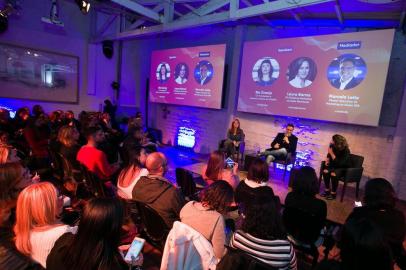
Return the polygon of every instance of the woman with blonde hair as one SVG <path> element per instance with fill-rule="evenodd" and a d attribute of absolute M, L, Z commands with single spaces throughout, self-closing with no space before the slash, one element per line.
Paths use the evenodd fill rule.
<path fill-rule="evenodd" d="M 53 247 L 56 240 L 62 235 L 67 232 L 76 233 L 76 227 L 72 227 L 63 224 L 57 219 L 62 209 L 62 199 L 59 195 L 55 187 L 50 182 L 43 182 L 41 183 L 33 184 L 25 188 L 19 195 L 17 200 L 16 217 L 16 223 L 14 227 L 16 248 L 22 253 L 29 256 L 46 268 L 46 260 L 49 253 Z"/>
<path fill-rule="evenodd" d="M 238 169 L 238 164 L 235 162 L 233 168 L 227 168 L 224 157 L 224 153 L 220 151 L 215 151 L 210 154 L 208 164 L 203 167 L 202 172 L 202 176 L 206 183 L 209 185 L 218 180 L 223 180 L 229 183 L 233 188 L 234 191 L 239 182 Z"/>

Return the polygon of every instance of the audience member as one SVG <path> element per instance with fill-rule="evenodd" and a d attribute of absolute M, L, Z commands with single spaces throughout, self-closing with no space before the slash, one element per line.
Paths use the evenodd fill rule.
<path fill-rule="evenodd" d="M 256 158 L 251 164 L 248 171 L 247 179 L 241 181 L 238 185 L 235 192 L 235 202 L 239 204 L 247 205 L 251 205 L 255 201 L 257 196 L 261 196 L 266 197 L 270 200 L 274 200 L 278 206 L 280 202 L 279 197 L 276 197 L 272 189 L 268 184 L 269 176 L 269 170 L 268 165 L 265 161 L 260 158 Z"/>
<path fill-rule="evenodd" d="M 202 167 L 202 176 L 206 183 L 209 185 L 218 180 L 224 180 L 230 184 L 235 190 L 239 182 L 238 169 L 238 164 L 234 163 L 233 169 L 227 169 L 224 157 L 224 153 L 220 151 L 213 151 L 210 155 L 207 165 Z"/>
<path fill-rule="evenodd" d="M 61 155 L 69 161 L 73 168 L 79 170 L 80 168 L 79 164 L 76 158 L 79 151 L 81 147 L 78 143 L 79 137 L 80 135 L 78 131 L 75 126 L 64 126 L 59 129 L 58 136 L 58 141 L 60 142 L 60 146 L 59 151 Z"/>
<path fill-rule="evenodd" d="M 336 192 L 338 185 L 338 179 L 345 173 L 342 169 L 350 166 L 350 152 L 348 144 L 346 139 L 342 135 L 337 134 L 333 135 L 333 136 L 328 149 L 328 153 L 325 162 L 323 170 L 323 176 L 325 187 L 325 191 L 320 195 L 329 200 L 334 200 L 336 197 Z M 331 183 L 331 190 L 330 187 L 330 181 Z"/>
<path fill-rule="evenodd" d="M 10 218 L 12 210 L 15 206 L 16 201 L 19 191 L 30 183 L 30 177 L 24 174 L 24 168 L 18 163 L 8 163 L 6 164 L 0 165 L 0 269 L 5 270 L 29 270 L 44 269 L 38 264 L 37 264 L 28 257 L 19 252 L 16 248 L 13 240 L 14 236 L 11 226 L 12 222 Z"/>
<path fill-rule="evenodd" d="M 406 269 L 406 256 L 403 244 L 405 237 L 406 228 L 405 219 L 403 213 L 395 208 L 396 200 L 397 200 L 395 192 L 391 184 L 386 179 L 380 178 L 370 179 L 367 183 L 366 182 L 363 202 L 364 206 L 354 208 L 353 212 L 348 216 L 347 222 L 355 220 L 359 220 L 364 218 L 370 220 L 379 230 L 382 234 L 384 240 L 388 243 L 397 264 L 401 269 Z"/>
<path fill-rule="evenodd" d="M 20 160 L 18 156 L 17 155 L 16 149 L 12 148 L 12 146 L 5 144 L 0 144 L 0 164 L 2 164 L 10 162 L 19 162 Z"/>
<path fill-rule="evenodd" d="M 273 200 L 263 196 L 257 196 L 254 203 L 245 205 L 242 212 L 243 222 L 240 230 L 238 230 L 232 235 L 230 246 L 233 248 L 238 249 L 259 260 L 277 269 L 297 269 L 295 252 L 287 237 L 277 205 Z M 233 269 L 231 264 L 230 267 L 225 269 Z"/>
<path fill-rule="evenodd" d="M 137 146 L 130 150 L 129 151 L 129 161 L 128 166 L 123 169 L 120 173 L 118 177 L 118 181 L 117 185 L 118 191 L 118 196 L 124 199 L 132 199 L 132 194 L 134 187 L 137 183 L 141 177 L 148 175 L 148 169 L 144 168 L 147 156 L 145 149 L 140 146 Z"/>
<path fill-rule="evenodd" d="M 243 131 L 240 126 L 240 122 L 239 119 L 234 119 L 232 123 L 230 128 L 227 133 L 227 138 L 225 142 L 224 141 L 224 146 L 226 153 L 227 157 L 231 156 L 233 157 L 237 149 L 239 149 L 240 143 L 244 141 L 245 136 Z"/>
<path fill-rule="evenodd" d="M 25 188 L 18 196 L 16 211 L 16 223 L 14 227 L 16 248 L 22 253 L 29 256 L 46 268 L 46 260 L 49 253 L 54 245 L 55 241 L 62 235 L 67 232 L 76 232 L 76 227 L 70 227 L 59 222 L 58 216 L 61 212 L 63 203 L 55 187 L 50 182 L 44 182 L 33 184 Z"/>
<path fill-rule="evenodd" d="M 77 155 L 77 160 L 85 166 L 86 166 L 88 170 L 95 174 L 98 178 L 105 180 L 110 178 L 119 168 L 118 164 L 110 165 L 108 162 L 105 153 L 97 149 L 98 144 L 104 140 L 104 134 L 99 127 L 89 127 L 86 133 L 87 144 L 81 147 Z"/>
<path fill-rule="evenodd" d="M 191 201 L 183 207 L 180 213 L 181 222 L 185 223 L 203 235 L 212 244 L 215 256 L 220 260 L 224 254 L 226 241 L 225 222 L 223 214 L 226 214 L 228 208 L 233 201 L 233 188 L 225 181 L 219 180 L 208 186 L 205 190 L 201 192 L 201 202 Z"/>
<path fill-rule="evenodd" d="M 120 235 L 124 214 L 123 206 L 119 200 L 107 198 L 96 198 L 90 200 L 85 206 L 79 224 L 77 234 L 67 233 L 61 236 L 56 242 L 47 259 L 47 269 L 52 270 L 68 270 L 73 269 L 90 270 L 94 269 L 101 270 L 121 269 L 123 270 L 129 268 L 119 251 Z"/>
<path fill-rule="evenodd" d="M 149 154 L 146 160 L 146 167 L 149 172 L 148 176 L 141 177 L 135 186 L 132 194 L 133 199 L 140 202 L 145 203 L 152 207 L 163 219 L 170 229 L 174 221 L 179 220 L 179 214 L 181 209 L 185 203 L 183 196 L 179 192 L 164 176 L 167 171 L 167 160 L 163 153 L 157 152 Z"/>
<path fill-rule="evenodd" d="M 320 223 L 318 227 L 313 229 L 320 231 L 324 227 L 327 215 L 327 204 L 323 200 L 316 198 L 316 193 L 317 195 L 319 189 L 317 176 L 315 170 L 311 167 L 305 166 L 301 167 L 294 173 L 292 187 L 292 191 L 287 194 L 285 201 L 285 207 L 288 208 L 300 209 L 313 216 L 319 219 Z"/>

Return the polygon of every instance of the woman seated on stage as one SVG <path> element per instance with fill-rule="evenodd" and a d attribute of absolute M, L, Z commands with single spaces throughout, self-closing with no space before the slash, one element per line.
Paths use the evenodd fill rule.
<path fill-rule="evenodd" d="M 202 176 L 205 181 L 209 185 L 216 181 L 220 180 L 224 180 L 230 184 L 233 187 L 234 191 L 239 182 L 238 169 L 238 164 L 235 162 L 233 168 L 228 168 L 224 158 L 224 153 L 220 151 L 213 151 L 210 155 L 207 165 L 203 166 L 202 171 Z"/>
<path fill-rule="evenodd" d="M 325 192 L 320 195 L 327 198 L 325 199 L 329 200 L 334 200 L 336 197 L 336 192 L 338 185 L 338 180 L 342 175 L 344 171 L 339 169 L 349 168 L 350 164 L 350 152 L 348 144 L 345 138 L 342 135 L 336 134 L 333 137 L 328 149 L 328 153 L 325 161 L 325 165 L 323 169 L 323 176 L 325 187 Z M 330 187 L 330 181 L 331 183 L 331 190 Z"/>
<path fill-rule="evenodd" d="M 133 148 L 128 151 L 129 159 L 129 165 L 122 170 L 119 175 L 118 180 L 117 186 L 118 190 L 118 196 L 124 199 L 128 199 L 128 200 L 132 199 L 132 194 L 134 187 L 138 181 L 142 176 L 148 176 L 148 170 L 144 167 L 147 156 L 146 152 L 144 148 L 140 146 L 133 146 Z"/>
<path fill-rule="evenodd" d="M 257 259 L 277 269 L 297 269 L 295 252 L 293 247 L 287 238 L 287 235 L 284 229 L 281 216 L 275 201 L 270 199 L 266 196 L 257 196 L 253 202 L 244 206 L 241 214 L 243 219 L 241 229 L 236 231 L 231 238 L 230 247 L 240 250 Z M 233 263 L 231 262 L 228 268 L 224 264 L 222 269 L 233 269 Z M 227 255 L 223 258 L 226 259 Z"/>
<path fill-rule="evenodd" d="M 261 196 L 268 197 L 269 200 L 274 199 L 278 205 L 278 209 L 280 201 L 279 197 L 275 196 L 272 187 L 268 186 L 269 174 L 269 170 L 268 165 L 265 161 L 260 158 L 256 158 L 251 164 L 248 171 L 247 179 L 241 181 L 238 185 L 235 192 L 235 202 L 238 204 L 244 204 L 242 205 L 252 204 L 257 196 Z"/>
<path fill-rule="evenodd" d="M 203 235 L 212 244 L 215 256 L 219 259 L 223 257 L 225 249 L 224 245 L 226 244 L 225 221 L 223 215 L 225 215 L 229 206 L 233 203 L 233 188 L 225 181 L 219 180 L 207 187 L 200 195 L 200 202 L 192 201 L 186 204 L 181 210 L 180 215 L 181 222 L 185 223 Z"/>
<path fill-rule="evenodd" d="M 55 241 L 62 235 L 67 232 L 75 233 L 77 228 L 62 224 L 58 219 L 62 210 L 63 202 L 56 189 L 50 182 L 43 182 L 41 183 L 33 184 L 25 188 L 18 197 L 16 212 L 16 222 L 14 230 L 16 236 L 15 241 L 17 249 L 22 253 L 32 258 L 46 268 L 46 260 L 49 253 L 54 245 Z"/>
<path fill-rule="evenodd" d="M 244 141 L 245 136 L 243 131 L 240 127 L 240 122 L 238 119 L 234 119 L 232 123 L 230 128 L 227 133 L 227 138 L 224 143 L 224 147 L 226 154 L 227 157 L 233 157 L 240 145 L 240 143 Z"/>

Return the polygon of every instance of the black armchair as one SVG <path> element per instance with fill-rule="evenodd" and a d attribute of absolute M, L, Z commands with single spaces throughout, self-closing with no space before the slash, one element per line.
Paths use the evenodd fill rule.
<path fill-rule="evenodd" d="M 342 202 L 345 194 L 346 188 L 348 183 L 356 183 L 356 199 L 358 199 L 359 193 L 359 188 L 364 168 L 362 167 L 363 165 L 364 157 L 362 156 L 357 155 L 353 154 L 350 154 L 350 157 L 351 167 L 347 168 L 335 169 L 336 174 L 339 176 L 338 180 L 344 183 L 340 201 Z M 323 171 L 325 167 L 325 163 L 324 160 L 321 164 L 319 178 L 319 188 L 321 183 Z"/>
<path fill-rule="evenodd" d="M 274 171 L 276 168 L 276 164 L 280 164 L 284 165 L 283 181 L 285 180 L 286 170 L 287 172 L 287 167 L 290 165 L 294 166 L 296 162 L 296 152 L 292 152 L 294 153 L 288 153 L 286 157 L 287 158 L 281 159 L 275 159 L 273 162 Z"/>
<path fill-rule="evenodd" d="M 236 151 L 233 157 L 232 158 L 238 163 L 244 160 L 245 146 L 245 142 L 243 141 L 241 141 L 239 145 L 239 146 L 236 147 Z M 225 143 L 226 139 L 224 139 L 219 142 L 218 150 L 225 152 Z"/>

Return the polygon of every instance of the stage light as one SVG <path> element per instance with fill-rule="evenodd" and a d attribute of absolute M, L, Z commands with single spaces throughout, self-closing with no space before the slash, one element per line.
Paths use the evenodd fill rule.
<path fill-rule="evenodd" d="M 90 8 L 90 2 L 86 0 L 75 0 L 75 1 L 79 7 L 79 8 L 83 14 L 87 14 L 89 12 Z"/>

